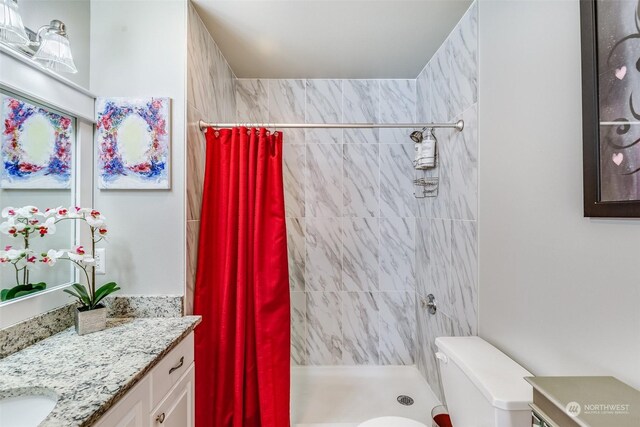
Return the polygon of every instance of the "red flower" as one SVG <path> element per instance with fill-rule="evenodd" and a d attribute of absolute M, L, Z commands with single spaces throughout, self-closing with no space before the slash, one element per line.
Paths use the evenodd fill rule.
<path fill-rule="evenodd" d="M 103 116 L 101 122 L 100 122 L 102 126 L 105 130 L 109 130 L 111 128 L 112 122 L 110 116 Z"/>
<path fill-rule="evenodd" d="M 142 163 L 136 165 L 131 168 L 134 172 L 142 173 L 149 172 L 151 168 L 149 163 Z"/>
<path fill-rule="evenodd" d="M 16 129 L 16 128 L 13 124 L 13 122 L 8 119 L 5 119 L 5 134 L 9 134 L 13 133 Z"/>
<path fill-rule="evenodd" d="M 20 171 L 23 172 L 33 172 L 37 171 L 41 169 L 41 167 L 28 163 L 23 163 L 21 164 L 20 165 Z"/>

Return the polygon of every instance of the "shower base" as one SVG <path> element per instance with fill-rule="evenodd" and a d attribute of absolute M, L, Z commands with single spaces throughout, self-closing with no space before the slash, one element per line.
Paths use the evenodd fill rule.
<path fill-rule="evenodd" d="M 412 366 L 307 366 L 303 367 L 292 367 L 291 387 L 291 427 L 355 427 L 360 423 L 372 418 L 386 416 L 397 416 L 409 418 L 430 425 L 430 410 L 440 403 L 418 370 Z M 408 406 L 399 403 L 397 398 L 402 395 L 413 398 L 413 404 Z"/>

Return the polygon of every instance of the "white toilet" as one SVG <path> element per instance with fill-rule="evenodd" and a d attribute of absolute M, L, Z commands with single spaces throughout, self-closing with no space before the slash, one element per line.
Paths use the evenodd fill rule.
<path fill-rule="evenodd" d="M 533 376 L 526 370 L 499 350 L 480 338 L 475 337 L 441 337 L 434 340 L 438 349 L 437 356 L 447 406 L 453 427 L 531 427 L 531 410 L 528 405 L 532 400 L 532 388 L 522 377 Z M 429 427 L 419 422 L 401 417 L 381 417 L 361 423 L 358 427 Z M 430 411 L 431 407 L 424 410 Z"/>
<path fill-rule="evenodd" d="M 435 343 L 438 348 L 437 356 L 446 402 L 453 427 L 531 427 L 531 410 L 529 406 L 533 394 L 532 387 L 522 378 L 533 375 L 499 350 L 480 338 L 474 337 L 444 337 L 436 338 Z"/>

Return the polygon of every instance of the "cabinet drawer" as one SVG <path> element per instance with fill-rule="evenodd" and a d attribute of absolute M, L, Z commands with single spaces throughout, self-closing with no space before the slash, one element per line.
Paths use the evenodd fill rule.
<path fill-rule="evenodd" d="M 162 401 L 155 411 L 151 413 L 150 422 L 150 426 L 155 427 L 194 427 L 194 410 L 195 406 L 194 393 L 194 365 L 192 364 L 182 378 Z"/>
<path fill-rule="evenodd" d="M 194 361 L 194 333 L 190 333 L 180 344 L 166 355 L 151 372 L 151 408 L 155 408 L 170 390 L 178 381 L 188 369 Z"/>

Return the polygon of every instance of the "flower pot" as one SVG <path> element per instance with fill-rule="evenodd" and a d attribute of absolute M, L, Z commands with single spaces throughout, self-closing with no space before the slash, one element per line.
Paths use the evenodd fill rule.
<path fill-rule="evenodd" d="M 101 305 L 92 310 L 85 308 L 77 308 L 74 315 L 75 328 L 78 335 L 84 335 L 106 329 L 106 320 L 107 308 Z"/>

